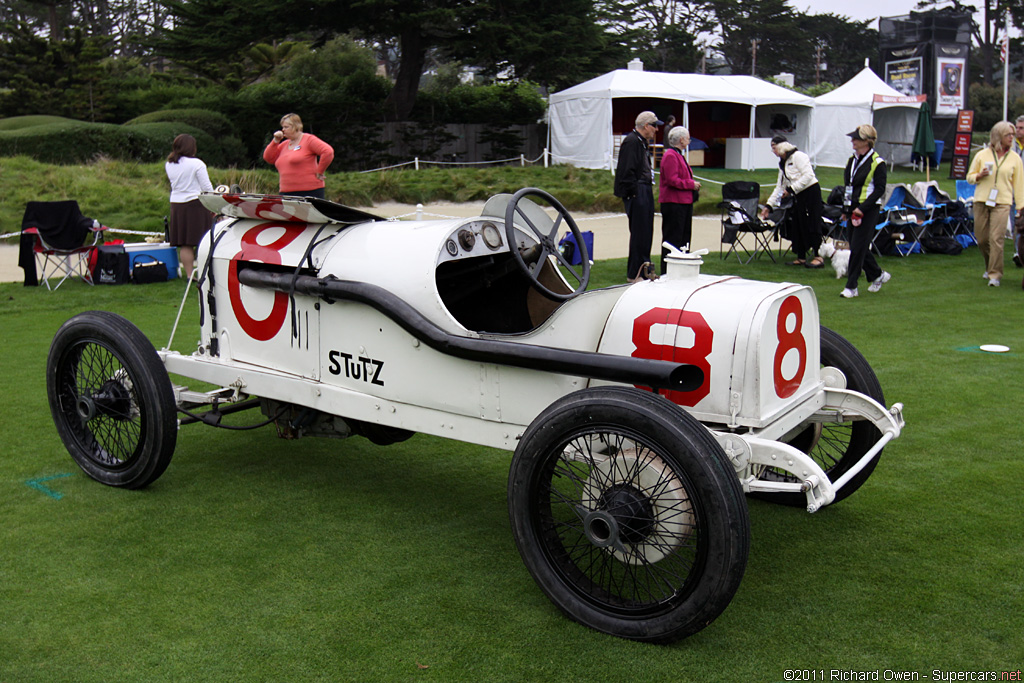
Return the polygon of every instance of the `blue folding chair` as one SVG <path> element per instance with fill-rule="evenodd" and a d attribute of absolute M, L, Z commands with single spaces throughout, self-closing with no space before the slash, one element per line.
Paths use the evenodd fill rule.
<path fill-rule="evenodd" d="M 973 210 L 975 186 L 964 180 L 956 180 L 956 186 L 957 198 L 955 203 L 952 203 L 948 211 L 950 217 L 949 225 L 954 237 L 965 247 L 975 244 Z"/>
<path fill-rule="evenodd" d="M 974 200 L 975 189 L 975 185 L 972 184 L 965 180 L 956 180 L 956 184 L 957 200 L 966 204 L 972 204 Z"/>
<path fill-rule="evenodd" d="M 877 254 L 882 255 L 886 252 L 903 256 L 921 252 L 920 237 L 927 233 L 928 227 L 935 220 L 927 215 L 927 209 L 919 203 L 903 184 L 891 185 L 888 196 L 880 210 L 880 215 L 885 217 L 876 226 L 876 233 L 871 242 L 871 247 Z"/>

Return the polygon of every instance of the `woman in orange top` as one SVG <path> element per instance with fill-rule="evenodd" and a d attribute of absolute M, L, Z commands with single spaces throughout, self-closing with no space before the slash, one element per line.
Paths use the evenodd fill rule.
<path fill-rule="evenodd" d="M 297 114 L 289 113 L 281 118 L 281 129 L 273 133 L 273 139 L 264 150 L 263 157 L 265 161 L 274 165 L 279 172 L 280 192 L 285 195 L 325 198 L 325 171 L 334 158 L 334 151 L 332 147 L 312 134 L 303 134 L 301 118 Z"/>

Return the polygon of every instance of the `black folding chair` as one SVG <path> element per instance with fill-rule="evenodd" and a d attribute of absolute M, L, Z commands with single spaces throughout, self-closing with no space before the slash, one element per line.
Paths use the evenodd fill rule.
<path fill-rule="evenodd" d="M 822 207 L 822 223 L 823 239 L 830 238 L 834 240 L 849 241 L 846 232 L 846 224 L 841 221 L 844 196 L 844 186 L 840 185 L 832 189 Z"/>
<path fill-rule="evenodd" d="M 723 260 L 735 253 L 740 263 L 749 263 L 765 252 L 774 263 L 775 259 L 771 246 L 771 240 L 778 237 L 778 232 L 785 217 L 785 209 L 776 210 L 775 215 L 763 220 L 759 217 L 760 184 L 750 181 L 731 181 L 723 185 L 722 192 L 723 201 L 717 205 L 722 210 L 721 223 L 721 238 L 720 253 Z"/>

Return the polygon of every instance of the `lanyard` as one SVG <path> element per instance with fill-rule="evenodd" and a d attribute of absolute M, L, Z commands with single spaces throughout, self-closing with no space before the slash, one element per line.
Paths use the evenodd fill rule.
<path fill-rule="evenodd" d="M 998 176 L 1001 166 L 1005 161 L 1010 152 L 1008 151 L 1003 154 L 1002 158 L 997 161 L 996 165 L 996 169 L 993 180 L 994 187 L 998 187 Z M 993 157 L 995 157 L 995 152 L 993 149 Z"/>
<path fill-rule="evenodd" d="M 851 166 L 850 180 L 849 183 L 852 187 L 854 183 L 854 179 L 860 167 L 870 159 L 874 153 L 873 150 L 858 159 L 854 154 L 853 162 Z"/>

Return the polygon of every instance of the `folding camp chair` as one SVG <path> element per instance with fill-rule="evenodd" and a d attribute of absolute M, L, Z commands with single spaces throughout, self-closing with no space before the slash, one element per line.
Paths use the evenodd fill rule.
<path fill-rule="evenodd" d="M 848 237 L 845 233 L 845 223 L 841 222 L 844 194 L 844 186 L 840 185 L 832 188 L 822 207 L 822 238 L 848 241 Z"/>
<path fill-rule="evenodd" d="M 924 194 L 924 207 L 929 213 L 929 233 L 933 236 L 955 237 L 957 217 L 959 213 L 959 204 L 936 185 L 933 180 L 933 184 L 928 185 Z"/>
<path fill-rule="evenodd" d="M 28 202 L 23 219 L 19 264 L 25 271 L 25 285 L 38 285 L 37 266 L 48 289 L 55 290 L 68 279 L 76 276 L 92 286 L 93 281 L 90 265 L 90 259 L 102 233 L 107 228 L 82 215 L 76 200 L 49 202 Z M 59 276 L 60 280 L 54 286 L 50 282 Z"/>
<path fill-rule="evenodd" d="M 721 240 L 720 253 L 723 260 L 735 253 L 740 263 L 748 263 L 763 253 L 767 254 L 775 262 L 770 243 L 773 237 L 777 238 L 778 230 L 785 216 L 785 210 L 773 220 L 771 215 L 766 221 L 758 217 L 759 209 L 760 184 L 750 181 L 732 181 L 723 184 L 722 193 L 723 201 L 717 205 L 722 209 L 721 226 Z M 728 243 L 728 250 L 724 249 Z"/>
<path fill-rule="evenodd" d="M 935 220 L 929 216 L 929 211 L 915 198 L 904 184 L 894 184 L 887 187 L 888 194 L 880 210 L 880 220 L 876 227 L 876 233 L 871 242 L 871 248 L 878 254 L 896 254 L 902 256 L 921 252 L 920 238 L 928 232 L 928 228 Z"/>
<path fill-rule="evenodd" d="M 975 186 L 964 180 L 956 180 L 956 187 L 957 197 L 949 210 L 949 226 L 954 237 L 965 247 L 976 243 L 974 237 L 974 227 L 973 210 Z"/>

